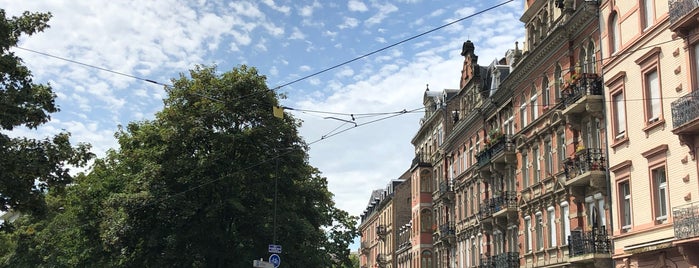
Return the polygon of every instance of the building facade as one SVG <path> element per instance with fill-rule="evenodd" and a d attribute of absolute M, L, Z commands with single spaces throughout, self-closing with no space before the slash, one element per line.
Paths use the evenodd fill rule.
<path fill-rule="evenodd" d="M 698 195 L 696 152 L 696 127 L 691 125 L 699 110 L 693 93 L 696 82 L 696 44 L 697 38 L 688 34 L 697 28 L 697 1 L 602 1 L 601 10 L 601 24 L 605 88 L 609 118 L 607 139 L 609 143 L 610 180 L 614 214 L 614 261 L 617 267 L 655 267 L 660 266 L 689 267 L 698 263 L 691 260 L 699 252 L 692 239 L 697 236 L 692 229 L 698 226 L 693 218 L 698 213 L 694 204 Z"/>
<path fill-rule="evenodd" d="M 458 90 L 425 91 L 423 102 L 426 111 L 418 131 L 412 141 L 416 154 L 410 169 L 410 222 L 395 226 L 395 267 L 696 267 L 699 263 L 699 161 L 699 22 L 699 0 L 525 0 L 522 20 L 527 41 L 506 52 L 503 58 L 480 65 L 474 44 L 468 40 L 462 47 L 463 64 Z"/>
<path fill-rule="evenodd" d="M 699 161 L 697 161 L 697 153 L 699 149 L 699 39 L 699 1 L 672 0 L 668 3 L 669 15 L 669 29 L 683 41 L 678 52 L 679 68 L 676 85 L 682 88 L 674 90 L 682 96 L 670 103 L 672 122 L 672 131 L 678 138 L 689 156 L 687 160 L 681 159 L 680 161 L 686 169 L 686 174 L 679 173 L 678 176 L 691 180 L 687 188 L 691 194 L 697 188 L 696 181 L 699 177 Z M 699 204 L 692 200 L 690 203 L 673 204 L 672 214 L 675 239 L 673 243 L 689 265 L 699 266 L 699 245 L 697 241 L 699 234 Z"/>
<path fill-rule="evenodd" d="M 391 181 L 384 189 L 374 190 L 366 210 L 360 217 L 361 222 L 359 228 L 361 236 L 360 245 L 360 267 L 370 267 L 393 268 L 398 267 L 397 264 L 396 252 L 399 244 L 399 227 L 409 224 L 411 203 L 410 196 L 410 174 L 406 171 L 399 179 Z"/>

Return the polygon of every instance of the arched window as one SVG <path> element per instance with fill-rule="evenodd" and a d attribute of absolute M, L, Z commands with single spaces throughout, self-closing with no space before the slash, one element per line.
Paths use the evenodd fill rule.
<path fill-rule="evenodd" d="M 562 96 L 561 93 L 563 80 L 562 77 L 562 69 L 560 65 L 556 63 L 554 74 L 554 80 L 556 95 L 557 100 L 560 100 Z"/>
<path fill-rule="evenodd" d="M 432 268 L 433 266 L 433 262 L 432 253 L 429 251 L 426 250 L 421 253 L 421 266 L 419 267 L 428 268 Z"/>
<path fill-rule="evenodd" d="M 432 227 L 433 223 L 433 219 L 431 210 L 429 209 L 423 209 L 420 214 L 421 222 L 420 221 L 421 227 L 421 232 L 430 233 L 433 231 Z"/>
<path fill-rule="evenodd" d="M 542 86 L 542 105 L 547 109 L 550 104 L 550 91 L 548 77 L 546 76 L 543 77 Z"/>
<path fill-rule="evenodd" d="M 619 42 L 622 40 L 619 40 L 619 33 L 618 16 L 616 12 L 612 12 L 610 16 L 609 23 L 609 31 L 608 36 L 609 40 L 610 54 L 613 54 L 617 52 L 619 48 Z"/>
<path fill-rule="evenodd" d="M 596 68 L 597 64 L 596 63 L 596 54 L 594 42 L 591 39 L 588 43 L 587 49 L 587 53 L 588 59 L 587 58 L 588 68 L 587 66 L 588 73 L 597 73 Z"/>

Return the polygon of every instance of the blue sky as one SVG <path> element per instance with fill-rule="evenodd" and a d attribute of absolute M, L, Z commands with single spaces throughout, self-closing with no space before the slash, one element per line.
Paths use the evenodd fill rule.
<path fill-rule="evenodd" d="M 21 47 L 164 83 L 198 64 L 217 65 L 221 73 L 243 63 L 255 67 L 268 78 L 269 88 L 276 87 L 398 42 L 506 1 L 449 1 L 407 0 L 385 1 L 368 0 L 328 1 L 297 0 L 175 1 L 160 0 L 148 1 L 28 1 L 0 0 L 8 15 L 20 15 L 22 11 L 52 12 L 51 29 L 20 41 Z M 523 40 L 524 28 L 519 20 L 524 6 L 523 0 L 516 0 L 484 13 L 313 77 L 279 88 L 288 98 L 282 101 L 283 105 L 299 109 L 353 114 L 391 112 L 420 108 L 426 84 L 433 90 L 458 87 L 463 57 L 459 55 L 462 43 L 469 39 L 475 43 L 480 65 L 487 65 Z M 37 130 L 18 129 L 13 134 L 40 138 L 64 130 L 72 132 L 74 142 L 90 142 L 99 156 L 118 145 L 112 136 L 117 127 L 136 120 L 150 119 L 161 109 L 164 90 L 158 85 L 15 48 L 14 52 L 23 58 L 34 74 L 36 82 L 51 84 L 58 95 L 57 103 L 62 111 L 53 115 L 52 121 Z M 311 144 L 310 161 L 327 177 L 337 205 L 357 216 L 364 210 L 372 189 L 381 188 L 408 169 L 415 152 L 410 141 L 419 126 L 420 113 L 410 113 L 358 127 L 319 141 L 324 136 L 353 126 L 340 120 L 324 119 L 328 114 L 290 111 L 304 122 L 300 133 Z M 355 122 L 362 124 L 381 117 L 358 118 Z M 349 116 L 337 115 L 341 120 L 350 120 Z"/>

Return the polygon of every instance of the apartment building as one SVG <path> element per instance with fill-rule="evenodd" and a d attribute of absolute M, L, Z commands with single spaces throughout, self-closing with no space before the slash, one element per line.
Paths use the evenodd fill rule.
<path fill-rule="evenodd" d="M 359 229 L 361 235 L 360 244 L 360 267 L 370 267 L 393 268 L 397 267 L 396 253 L 399 241 L 399 230 L 395 227 L 400 227 L 409 224 L 411 203 L 410 196 L 410 173 L 406 172 L 396 180 L 391 181 L 384 189 L 378 189 L 373 191 L 366 210 L 360 216 L 361 223 Z"/>
<path fill-rule="evenodd" d="M 686 0 L 673 0 L 668 2 L 669 14 L 669 29 L 678 37 L 682 39 L 681 47 L 677 51 L 679 60 L 676 87 L 676 92 L 682 96 L 670 103 L 672 119 L 672 131 L 677 137 L 689 156 L 680 160 L 683 165 L 684 172 L 675 175 L 689 180 L 687 188 L 691 194 L 696 188 L 696 181 L 699 177 L 699 162 L 697 158 L 699 143 L 699 26 L 699 2 Z M 694 200 L 687 200 L 686 203 L 674 204 L 672 211 L 675 240 L 673 244 L 682 255 L 684 260 L 690 265 L 699 266 L 699 245 L 697 241 L 699 234 L 699 204 Z M 680 148 L 680 153 L 684 152 Z"/>
<path fill-rule="evenodd" d="M 697 1 L 602 1 L 600 14 L 605 92 L 608 101 L 606 107 L 609 116 L 608 133 L 611 194 L 612 198 L 614 247 L 613 257 L 616 265 L 623 267 L 654 267 L 663 266 L 686 267 L 697 264 L 692 255 L 698 253 L 692 238 L 696 238 L 694 215 L 698 215 L 695 203 L 698 196 L 697 165 L 694 157 L 697 126 L 692 123 L 698 112 L 693 88 L 696 84 L 696 45 L 697 38 L 688 34 L 696 31 Z"/>

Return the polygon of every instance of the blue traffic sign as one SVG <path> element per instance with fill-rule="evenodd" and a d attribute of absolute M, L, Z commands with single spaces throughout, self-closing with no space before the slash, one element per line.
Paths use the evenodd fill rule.
<path fill-rule="evenodd" d="M 268 248 L 268 252 L 270 253 L 281 254 L 282 252 L 282 247 L 281 245 L 269 244 Z"/>
<path fill-rule="evenodd" d="M 281 259 L 279 255 L 275 254 L 271 254 L 269 258 L 269 262 L 273 264 L 275 268 L 280 266 L 281 260 Z"/>

